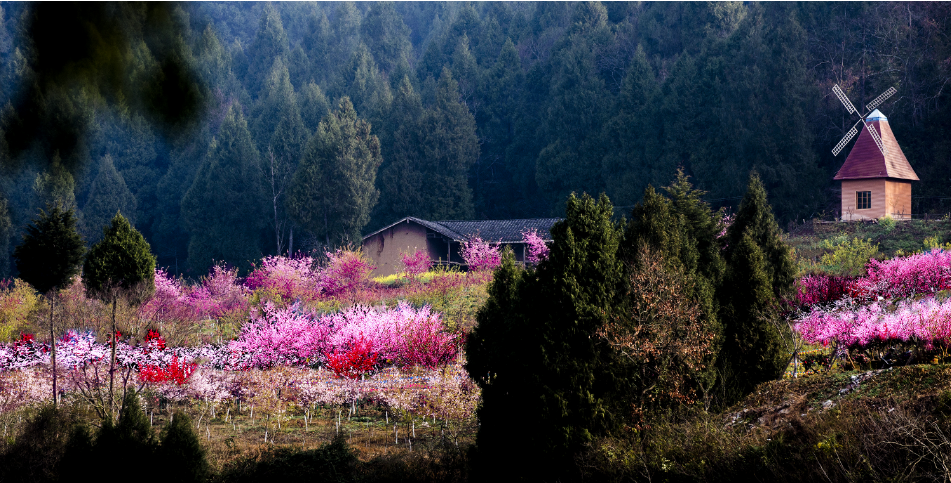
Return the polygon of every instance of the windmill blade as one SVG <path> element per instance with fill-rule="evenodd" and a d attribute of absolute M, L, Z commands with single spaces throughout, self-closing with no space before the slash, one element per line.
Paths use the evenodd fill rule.
<path fill-rule="evenodd" d="M 876 144 L 879 149 L 884 156 L 886 154 L 886 150 L 884 146 L 881 138 L 877 131 L 876 131 L 872 125 L 866 123 L 865 125 Z"/>
<path fill-rule="evenodd" d="M 881 104 L 886 100 L 896 93 L 897 91 L 894 87 L 890 87 L 890 88 L 881 94 L 871 102 L 866 105 L 868 111 L 871 111 Z"/>
<path fill-rule="evenodd" d="M 857 114 L 858 112 L 851 102 L 849 100 L 845 94 L 837 84 L 833 86 L 833 91 L 840 101 L 846 108 L 850 114 L 855 113 Z"/>
<path fill-rule="evenodd" d="M 851 140 L 858 132 L 858 131 L 854 125 L 832 150 L 834 156 L 837 156 L 841 151 Z"/>

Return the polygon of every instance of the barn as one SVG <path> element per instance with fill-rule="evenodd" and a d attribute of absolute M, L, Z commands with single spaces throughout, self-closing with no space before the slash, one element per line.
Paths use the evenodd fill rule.
<path fill-rule="evenodd" d="M 469 221 L 430 221 L 412 217 L 407 217 L 363 237 L 363 250 L 377 267 L 372 276 L 384 276 L 398 273 L 401 268 L 401 253 L 412 253 L 419 249 L 425 250 L 436 264 L 445 265 L 465 265 L 459 249 L 461 243 L 477 236 L 486 241 L 511 247 L 518 261 L 524 261 L 526 247 L 522 240 L 522 232 L 535 229 L 538 235 L 547 242 L 551 242 L 550 230 L 558 218 Z"/>
<path fill-rule="evenodd" d="M 833 179 L 841 182 L 841 219 L 845 221 L 877 219 L 887 215 L 897 220 L 911 220 L 911 182 L 919 179 L 907 160 L 890 127 L 887 119 L 877 108 L 866 119 L 866 124 L 880 134 L 885 153 L 883 154 L 867 129 L 862 129 L 861 133 L 843 165 Z"/>

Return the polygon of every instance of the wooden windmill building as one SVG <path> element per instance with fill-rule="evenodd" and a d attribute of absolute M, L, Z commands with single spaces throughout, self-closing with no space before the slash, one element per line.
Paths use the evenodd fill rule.
<path fill-rule="evenodd" d="M 833 179 L 841 182 L 841 220 L 848 221 L 880 218 L 888 215 L 897 220 L 911 219 L 911 182 L 919 179 L 906 158 L 893 134 L 887 119 L 879 110 L 875 110 L 865 118 L 865 125 L 845 162 Z M 883 150 L 878 146 L 869 129 L 875 129 L 881 140 Z"/>

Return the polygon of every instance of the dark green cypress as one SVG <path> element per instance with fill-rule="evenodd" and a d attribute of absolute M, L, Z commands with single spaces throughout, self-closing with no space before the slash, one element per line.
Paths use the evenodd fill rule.
<path fill-rule="evenodd" d="M 467 340 L 468 371 L 481 387 L 483 400 L 479 413 L 481 426 L 477 438 L 476 467 L 487 473 L 502 472 L 498 476 L 538 479 L 571 478 L 573 456 L 598 436 L 610 433 L 616 426 L 624 405 L 618 397 L 623 376 L 616 373 L 613 355 L 595 334 L 619 303 L 623 272 L 617 253 L 621 231 L 611 220 L 613 208 L 605 195 L 598 202 L 586 195 L 580 198 L 571 195 L 567 203 L 566 219 L 553 226 L 551 254 L 535 271 L 521 271 L 509 254 L 495 274 L 488 301 L 478 314 L 479 326 Z M 511 428 L 520 427 L 518 441 L 512 437 Z M 525 408 L 532 408 L 532 414 L 526 417 Z"/>
<path fill-rule="evenodd" d="M 204 450 L 201 446 L 192 426 L 191 421 L 187 414 L 178 412 L 173 415 L 172 421 L 165 426 L 160 435 L 161 443 L 157 452 L 160 461 L 164 462 L 163 469 L 160 473 L 163 479 L 182 483 L 205 481 L 209 473 L 209 469 Z"/>

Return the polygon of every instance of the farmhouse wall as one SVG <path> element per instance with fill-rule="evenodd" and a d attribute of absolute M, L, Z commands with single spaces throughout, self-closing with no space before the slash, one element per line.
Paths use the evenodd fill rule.
<path fill-rule="evenodd" d="M 842 221 L 851 221 L 869 219 L 877 219 L 886 215 L 886 178 L 872 178 L 870 179 L 846 180 L 842 180 L 842 193 L 841 197 L 842 203 Z M 871 207 L 868 209 L 858 210 L 856 204 L 856 193 L 862 191 L 871 191 Z"/>
<path fill-rule="evenodd" d="M 886 207 L 888 214 L 897 220 L 906 220 L 911 219 L 912 204 L 911 203 L 912 198 L 911 193 L 911 182 L 904 180 L 886 179 Z"/>
<path fill-rule="evenodd" d="M 399 273 L 401 268 L 401 253 L 412 253 L 417 249 L 423 249 L 427 251 L 431 259 L 438 260 L 441 254 L 437 247 L 433 246 L 437 240 L 428 239 L 426 228 L 417 224 L 404 222 L 396 225 L 367 238 L 364 242 L 364 251 L 369 257 L 377 268 L 373 271 L 372 276 L 385 276 Z"/>

